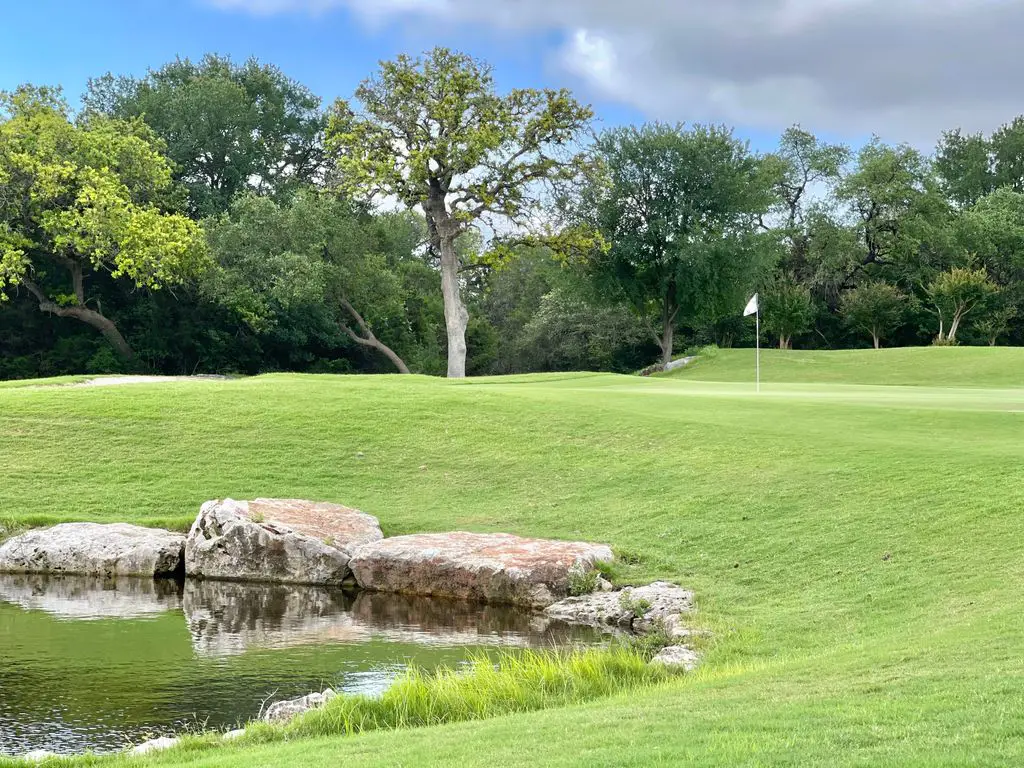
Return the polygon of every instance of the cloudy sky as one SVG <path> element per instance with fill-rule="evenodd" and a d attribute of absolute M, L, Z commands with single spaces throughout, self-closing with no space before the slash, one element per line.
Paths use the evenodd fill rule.
<path fill-rule="evenodd" d="M 75 96 L 89 76 L 107 71 L 139 73 L 177 55 L 197 56 L 209 50 L 272 61 L 328 99 L 347 94 L 380 58 L 445 43 L 494 62 L 499 85 L 569 86 L 594 106 L 605 125 L 649 119 L 729 123 L 759 146 L 770 146 L 780 130 L 796 122 L 823 135 L 858 143 L 872 133 L 929 148 L 943 129 L 990 130 L 1024 111 L 1024 47 L 1017 42 L 1024 31 L 1024 0 L 185 0 L 93 0 L 89 3 L 39 0 L 5 7 L 6 31 L 0 31 L 0 88 L 24 81 L 62 83 Z"/>

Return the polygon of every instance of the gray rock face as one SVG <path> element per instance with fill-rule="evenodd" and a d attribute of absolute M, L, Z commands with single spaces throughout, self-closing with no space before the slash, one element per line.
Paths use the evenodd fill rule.
<path fill-rule="evenodd" d="M 651 661 L 651 664 L 659 664 L 670 668 L 679 669 L 690 671 L 694 670 L 699 664 L 699 655 L 692 649 L 686 646 L 678 645 L 663 648 Z"/>
<path fill-rule="evenodd" d="M 550 618 L 573 624 L 583 624 L 596 627 L 611 626 L 629 630 L 639 633 L 647 633 L 661 625 L 673 636 L 686 636 L 689 632 L 684 625 L 685 615 L 693 610 L 693 593 L 669 582 L 655 582 L 650 585 L 607 592 L 598 592 L 577 597 L 570 597 L 547 607 L 544 613 Z"/>
<path fill-rule="evenodd" d="M 271 705 L 264 714 L 264 720 L 268 722 L 286 722 L 291 719 L 310 710 L 319 708 L 337 695 L 333 690 L 329 688 L 320 693 L 315 692 L 299 698 L 277 702 Z"/>
<path fill-rule="evenodd" d="M 66 523 L 43 529 L 32 530 L 8 540 L 0 546 L 0 572 L 73 574 L 109 577 L 119 575 L 156 577 L 173 575 L 181 569 L 185 537 L 178 533 L 126 524 Z"/>
<path fill-rule="evenodd" d="M 201 578 L 304 584 L 340 585 L 349 574 L 349 551 L 357 545 L 382 538 L 377 518 L 338 505 L 296 500 L 257 499 L 251 502 L 227 499 L 205 502 L 189 533 L 185 547 L 185 570 L 188 575 Z"/>
<path fill-rule="evenodd" d="M 570 571 L 592 569 L 597 562 L 613 560 L 613 554 L 607 546 L 587 543 L 522 538 L 507 534 L 479 534 L 456 532 L 443 534 L 424 534 L 394 537 L 361 546 L 353 554 L 351 568 L 358 584 L 366 590 L 440 596 L 488 602 L 544 607 L 567 594 Z"/>

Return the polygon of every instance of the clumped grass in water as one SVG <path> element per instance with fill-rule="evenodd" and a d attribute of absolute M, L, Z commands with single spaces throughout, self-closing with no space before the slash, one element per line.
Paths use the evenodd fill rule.
<path fill-rule="evenodd" d="M 415 727 L 482 719 L 567 705 L 647 686 L 665 680 L 673 674 L 662 668 L 649 666 L 642 657 L 628 648 L 613 647 L 609 649 L 557 651 L 505 651 L 496 657 L 483 654 L 471 656 L 464 666 L 457 668 L 442 668 L 429 673 L 414 667 L 406 671 L 379 697 L 360 695 L 340 695 L 318 710 L 312 711 L 282 726 L 254 722 L 247 729 L 246 740 L 270 741 L 282 738 L 350 734 L 373 730 Z"/>

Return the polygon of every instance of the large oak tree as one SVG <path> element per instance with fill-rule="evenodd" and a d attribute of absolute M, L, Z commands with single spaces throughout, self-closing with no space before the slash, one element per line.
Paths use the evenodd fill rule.
<path fill-rule="evenodd" d="M 337 155 L 337 182 L 347 193 L 360 197 L 393 197 L 408 207 L 422 209 L 428 224 L 430 245 L 439 257 L 448 346 L 448 377 L 464 377 L 466 370 L 466 332 L 469 316 L 461 291 L 460 272 L 465 265 L 455 244 L 460 235 L 483 222 L 490 230 L 536 232 L 542 212 L 540 183 L 564 180 L 576 174 L 577 165 L 565 150 L 584 131 L 592 115 L 590 108 L 578 104 L 566 90 L 514 89 L 503 95 L 497 93 L 489 65 L 444 48 L 437 48 L 419 59 L 405 56 L 381 63 L 379 72 L 356 88 L 355 105 L 340 99 L 334 106 L 328 133 L 330 147 Z"/>

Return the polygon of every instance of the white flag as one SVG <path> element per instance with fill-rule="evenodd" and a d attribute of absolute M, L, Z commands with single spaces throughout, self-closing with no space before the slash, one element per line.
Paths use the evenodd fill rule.
<path fill-rule="evenodd" d="M 758 295 L 755 293 L 746 306 L 743 315 L 745 317 L 758 312 Z"/>

